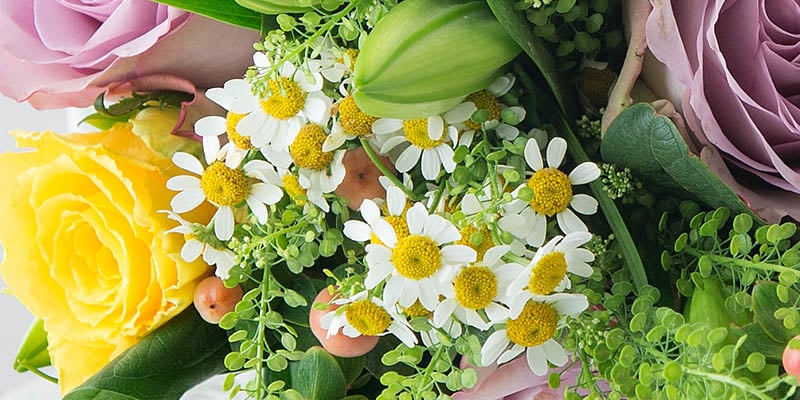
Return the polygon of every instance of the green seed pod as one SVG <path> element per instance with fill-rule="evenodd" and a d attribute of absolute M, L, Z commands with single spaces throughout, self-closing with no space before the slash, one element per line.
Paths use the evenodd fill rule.
<path fill-rule="evenodd" d="M 493 15 L 485 1 L 451 0 L 406 0 L 395 7 L 379 20 L 374 29 L 364 40 L 354 67 L 354 99 L 361 110 L 370 115 L 401 119 L 417 119 L 444 112 L 455 106 L 471 93 L 488 87 L 502 72 L 500 68 L 519 54 L 521 50 Z"/>

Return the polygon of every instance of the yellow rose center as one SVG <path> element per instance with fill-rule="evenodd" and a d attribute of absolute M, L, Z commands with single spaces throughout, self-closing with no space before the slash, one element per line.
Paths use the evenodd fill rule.
<path fill-rule="evenodd" d="M 290 145 L 289 150 L 294 162 L 298 167 L 311 170 L 324 170 L 329 167 L 333 159 L 333 152 L 322 152 L 322 146 L 326 138 L 326 134 L 320 126 L 313 124 L 306 124 L 299 132 L 293 143 Z"/>
<path fill-rule="evenodd" d="M 347 96 L 341 100 L 338 106 L 339 120 L 345 132 L 352 135 L 361 136 L 370 134 L 372 130 L 372 125 L 377 119 L 377 118 L 364 113 L 357 106 L 353 97 L 351 96 Z"/>
<path fill-rule="evenodd" d="M 412 144 L 420 148 L 427 149 L 435 148 L 436 147 L 443 143 L 444 135 L 438 140 L 431 139 L 428 132 L 428 120 L 424 117 L 423 119 L 409 120 L 405 120 L 403 123 L 403 130 L 407 140 Z"/>
<path fill-rule="evenodd" d="M 566 275 L 567 271 L 567 266 L 564 254 L 560 252 L 552 252 L 542 257 L 535 266 L 531 275 L 528 288 L 534 295 L 545 295 L 551 293 L 562 281 Z"/>
<path fill-rule="evenodd" d="M 226 118 L 226 131 L 229 140 L 234 143 L 237 148 L 245 150 L 248 150 L 253 148 L 249 138 L 238 133 L 237 128 L 238 123 L 247 115 L 228 112 Z"/>
<path fill-rule="evenodd" d="M 250 187 L 248 179 L 243 170 L 230 168 L 220 161 L 214 161 L 204 172 L 201 178 L 201 187 L 208 200 L 215 204 L 222 206 L 233 206 L 245 200 L 249 193 Z"/>
<path fill-rule="evenodd" d="M 433 275 L 441 266 L 441 257 L 440 250 L 436 242 L 426 236 L 416 235 L 410 235 L 399 239 L 397 245 L 392 253 L 391 260 L 400 274 L 409 279 L 419 280 Z"/>
<path fill-rule="evenodd" d="M 526 185 L 534 191 L 534 197 L 531 199 L 530 204 L 534 211 L 541 215 L 552 216 L 566 209 L 572 198 L 572 186 L 568 176 L 561 171 L 555 168 L 544 168 L 535 172 Z"/>
<path fill-rule="evenodd" d="M 302 197 L 306 196 L 306 191 L 299 183 L 298 177 L 290 173 L 288 173 L 282 177 L 282 182 L 285 190 L 291 199 L 301 206 L 305 205 L 305 200 L 299 199 L 302 195 Z"/>
<path fill-rule="evenodd" d="M 348 305 L 345 314 L 348 323 L 357 331 L 363 335 L 370 336 L 375 336 L 385 332 L 391 322 L 391 316 L 381 307 L 368 300 L 361 300 Z"/>
<path fill-rule="evenodd" d="M 304 108 L 307 93 L 302 90 L 297 83 L 290 79 L 282 76 L 279 81 L 271 80 L 268 82 L 270 97 L 260 101 L 261 106 L 265 113 L 277 119 L 284 120 L 292 117 L 298 114 Z"/>
<path fill-rule="evenodd" d="M 491 248 L 494 244 L 490 232 L 486 226 L 479 228 L 470 225 L 460 229 L 461 239 L 456 242 L 456 244 L 466 245 L 476 250 L 477 256 L 476 260 L 482 260 L 487 250 Z"/>
<path fill-rule="evenodd" d="M 489 305 L 492 301 L 497 293 L 497 280 L 495 274 L 486 267 L 469 267 L 461 270 L 454 282 L 456 299 L 463 307 L 475 310 L 482 309 Z"/>
<path fill-rule="evenodd" d="M 539 345 L 554 337 L 558 320 L 558 313 L 551 305 L 539 302 L 529 301 L 524 307 L 517 319 L 508 319 L 506 323 L 507 334 L 509 339 L 514 343 L 524 347 L 531 347 Z"/>
<path fill-rule="evenodd" d="M 432 311 L 427 309 L 417 300 L 410 307 L 402 309 L 405 314 L 412 318 L 419 317 L 426 317 L 431 315 Z"/>
<path fill-rule="evenodd" d="M 482 90 L 471 94 L 464 100 L 473 102 L 478 110 L 485 110 L 489 113 L 487 121 L 500 119 L 501 111 L 500 103 L 496 97 L 487 90 Z M 481 124 L 468 119 L 466 122 L 466 126 L 470 129 L 475 129 L 473 130 L 481 129 Z"/>
<path fill-rule="evenodd" d="M 406 219 L 401 216 L 393 216 L 391 215 L 384 218 L 394 229 L 396 235 L 398 239 L 405 237 L 409 235 L 409 230 Z M 373 232 L 371 235 L 371 243 L 378 244 L 383 244 L 381 240 Z"/>

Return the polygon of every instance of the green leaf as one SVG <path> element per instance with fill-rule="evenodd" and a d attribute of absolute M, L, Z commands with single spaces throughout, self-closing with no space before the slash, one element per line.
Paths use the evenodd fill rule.
<path fill-rule="evenodd" d="M 552 91 L 562 113 L 572 119 L 577 119 L 579 109 L 576 94 L 563 74 L 559 74 L 554 57 L 548 50 L 542 38 L 536 36 L 530 28 L 531 24 L 526 19 L 524 12 L 514 9 L 514 1 L 506 0 L 487 0 L 488 5 L 498 20 L 507 32 L 537 66 Z"/>
<path fill-rule="evenodd" d="M 320 347 L 312 347 L 306 353 L 305 357 L 299 361 L 290 365 L 292 387 L 302 394 L 304 399 L 311 400 L 340 400 L 346 395 L 346 383 L 344 375 L 335 358 Z"/>
<path fill-rule="evenodd" d="M 231 0 L 155 0 L 155 1 L 211 18 L 226 23 L 258 31 L 261 29 L 262 19 L 261 14 L 253 10 L 244 7 Z"/>
<path fill-rule="evenodd" d="M 351 385 L 359 376 L 361 376 L 365 366 L 366 358 L 365 356 L 360 356 L 358 357 L 349 358 L 335 357 L 335 358 L 339 364 L 345 378 L 347 385 Z"/>
<path fill-rule="evenodd" d="M 43 374 L 37 369 L 52 365 L 49 357 L 47 335 L 44 329 L 43 320 L 37 318 L 31 324 L 15 359 L 14 364 L 14 369 L 19 372 L 32 371 L 38 375 Z"/>
<path fill-rule="evenodd" d="M 787 329 L 784 325 L 782 319 L 775 318 L 775 312 L 779 309 L 787 307 L 787 303 L 783 302 L 778 298 L 777 291 L 778 283 L 767 281 L 757 284 L 753 289 L 752 298 L 752 302 L 754 314 L 754 319 L 772 339 L 780 343 L 788 343 L 792 338 L 800 333 L 800 326 L 793 329 Z M 789 288 L 788 293 L 789 304 L 797 304 L 800 293 L 793 289 Z"/>
<path fill-rule="evenodd" d="M 63 400 L 126 400 L 130 399 L 145 400 L 178 400 L 184 392 L 212 376 L 226 371 L 222 361 L 230 350 L 226 332 L 218 327 L 204 322 L 193 306 L 189 308 L 147 336 L 138 343 L 124 352 L 87 381 L 65 396 Z"/>
<path fill-rule="evenodd" d="M 747 337 L 740 351 L 744 354 L 749 354 L 753 352 L 758 352 L 764 355 L 768 363 L 780 363 L 782 359 L 782 354 L 787 343 L 782 343 L 775 340 L 764 330 L 760 324 L 754 322 L 746 325 L 741 328 L 735 328 L 734 331 L 739 338 L 746 334 Z"/>
<path fill-rule="evenodd" d="M 735 213 L 747 213 L 757 221 L 764 222 L 757 216 L 697 157 L 689 153 L 688 147 L 675 126 L 669 118 L 657 114 L 649 104 L 640 103 L 630 107 L 624 111 L 612 122 L 601 144 L 601 153 L 604 160 L 624 167 L 629 167 L 636 176 L 650 183 L 672 190 L 683 190 L 692 194 L 711 207 L 727 207 Z"/>

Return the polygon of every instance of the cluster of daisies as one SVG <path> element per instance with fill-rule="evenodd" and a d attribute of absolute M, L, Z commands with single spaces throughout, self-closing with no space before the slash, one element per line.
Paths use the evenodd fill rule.
<path fill-rule="evenodd" d="M 348 268 L 350 276 L 333 286 L 335 309 L 324 316 L 321 323 L 330 335 L 373 336 L 393 334 L 410 348 L 420 341 L 434 347 L 442 333 L 457 339 L 465 330 L 490 331 L 480 354 L 483 365 L 508 362 L 525 352 L 533 373 L 544 375 L 549 364 L 563 366 L 569 358 L 557 341 L 565 320 L 589 307 L 585 296 L 569 292 L 572 278 L 592 275 L 593 254 L 583 247 L 592 237 L 577 214 L 595 214 L 598 204 L 590 195 L 574 192 L 574 187 L 598 179 L 601 170 L 593 163 L 578 164 L 568 173 L 562 171 L 568 145 L 559 137 L 548 140 L 546 132 L 536 129 L 523 134 L 516 126 L 526 117 L 524 108 L 504 104 L 503 97 L 516 86 L 513 75 L 502 76 L 486 89 L 472 94 L 448 112 L 414 120 L 378 118 L 362 113 L 349 93 L 355 51 L 324 47 L 317 57 L 298 65 L 257 52 L 254 56 L 254 66 L 245 79 L 236 79 L 206 92 L 207 97 L 227 110 L 227 116 L 206 116 L 194 126 L 203 141 L 203 160 L 187 153 L 175 153 L 174 164 L 190 173 L 170 178 L 166 187 L 177 192 L 168 215 L 180 224 L 172 230 L 187 237 L 181 256 L 188 261 L 201 257 L 225 280 L 239 258 L 228 245 L 235 235 L 248 235 L 248 231 L 235 228 L 242 224 L 267 224 L 283 211 L 279 204 L 287 199 L 310 213 L 331 213 L 331 202 L 342 198 L 358 214 L 343 223 L 343 234 L 360 249 L 352 258 L 360 268 Z M 348 173 L 360 173 L 364 166 L 345 162 L 348 155 L 360 151 L 359 163 L 368 163 L 379 172 L 377 196 L 350 195 L 341 187 Z M 455 181 L 454 170 L 490 153 L 481 164 L 488 166 L 484 179 L 464 185 Z M 202 235 L 186 214 L 206 203 L 217 209 Z M 515 180 L 506 156 L 491 150 L 517 148 L 524 164 Z M 421 332 L 409 322 L 415 318 L 427 318 L 431 331 Z"/>

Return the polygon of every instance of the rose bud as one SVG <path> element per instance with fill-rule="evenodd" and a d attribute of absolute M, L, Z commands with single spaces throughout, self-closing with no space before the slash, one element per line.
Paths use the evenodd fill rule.
<path fill-rule="evenodd" d="M 370 159 L 362 147 L 358 147 L 347 151 L 344 156 L 342 162 L 345 168 L 346 172 L 344 179 L 335 192 L 339 196 L 345 199 L 352 210 L 358 210 L 361 204 L 364 199 L 385 198 L 385 190 L 378 180 L 383 174 Z M 384 166 L 393 174 L 397 172 L 388 157 L 380 156 L 379 158 Z"/>
<path fill-rule="evenodd" d="M 217 324 L 223 316 L 229 312 L 233 311 L 237 303 L 242 299 L 243 293 L 241 287 L 237 285 L 232 288 L 226 287 L 221 279 L 215 276 L 210 276 L 199 283 L 195 290 L 193 299 L 195 307 L 205 321 L 213 324 Z"/>
<path fill-rule="evenodd" d="M 359 108 L 367 114 L 379 117 L 401 119 L 416 119 L 445 112 L 457 105 L 469 94 L 488 87 L 501 73 L 500 67 L 515 58 L 521 50 L 493 15 L 485 1 L 431 0 L 407 0 L 392 8 L 376 25 L 374 29 L 364 40 L 354 67 L 354 98 Z"/>
<path fill-rule="evenodd" d="M 312 331 L 315 336 L 320 342 L 325 350 L 334 356 L 350 358 L 360 356 L 367 353 L 375 347 L 379 339 L 379 336 L 361 336 L 354 338 L 349 337 L 340 331 L 336 334 L 328 335 L 328 330 L 322 327 L 320 321 L 323 315 L 338 308 L 338 305 L 331 304 L 327 309 L 318 309 L 312 306 L 309 317 L 309 324 Z M 314 303 L 328 303 L 332 300 L 332 295 L 326 287 L 317 296 L 314 300 Z"/>

